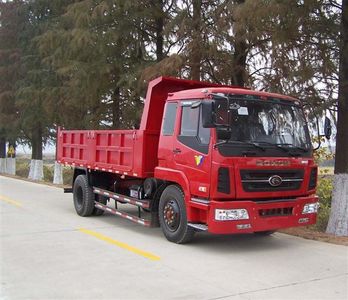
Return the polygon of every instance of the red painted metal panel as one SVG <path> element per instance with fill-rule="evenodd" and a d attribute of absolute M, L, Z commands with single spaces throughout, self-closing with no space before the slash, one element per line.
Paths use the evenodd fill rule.
<path fill-rule="evenodd" d="M 163 77 L 159 77 L 149 83 L 146 99 L 141 121 L 140 129 L 145 130 L 159 130 L 161 126 L 165 102 L 168 96 L 168 94 L 186 90 L 209 87 L 224 87 L 237 88 L 234 86 L 226 86 L 212 83 L 190 80 L 186 80 L 174 78 Z"/>
<path fill-rule="evenodd" d="M 159 134 L 156 132 L 137 130 L 63 130 L 59 129 L 58 134 L 57 160 L 62 163 L 82 167 L 116 173 L 137 177 L 151 177 L 154 173 L 154 169 L 158 163 L 157 155 L 158 147 Z"/>
<path fill-rule="evenodd" d="M 211 201 L 209 206 L 208 221 L 208 231 L 212 233 L 222 234 L 243 233 L 249 233 L 257 231 L 262 231 L 275 230 L 283 228 L 315 224 L 317 216 L 317 214 L 302 214 L 303 206 L 307 203 L 315 203 L 319 200 L 317 196 L 309 196 L 307 197 L 300 197 L 293 201 L 285 202 L 262 203 L 251 201 Z M 249 216 L 249 220 L 223 221 L 219 221 L 215 220 L 215 209 L 240 209 L 242 208 L 247 209 Z M 261 217 L 259 214 L 259 210 L 264 209 L 271 209 L 280 208 L 282 207 L 292 207 L 293 211 L 291 215 L 287 216 L 281 216 Z M 242 224 L 250 224 L 251 228 L 239 229 L 237 226 Z M 307 219 L 305 223 L 301 223 L 303 219 Z"/>

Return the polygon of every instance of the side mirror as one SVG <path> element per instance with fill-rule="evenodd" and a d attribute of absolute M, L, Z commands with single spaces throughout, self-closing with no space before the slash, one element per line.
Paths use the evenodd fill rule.
<path fill-rule="evenodd" d="M 201 102 L 202 108 L 202 124 L 203 128 L 215 128 L 216 126 L 215 107 L 215 101 L 211 100 L 204 100 Z"/>
<path fill-rule="evenodd" d="M 325 117 L 324 126 L 324 133 L 325 137 L 329 140 L 331 136 L 332 132 L 332 128 L 331 121 L 328 117 Z"/>

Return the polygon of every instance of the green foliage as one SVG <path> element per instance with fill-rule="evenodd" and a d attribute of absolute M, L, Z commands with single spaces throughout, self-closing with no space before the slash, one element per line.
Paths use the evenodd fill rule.
<path fill-rule="evenodd" d="M 63 170 L 63 184 L 72 186 L 73 173 L 73 169 L 69 167 L 64 167 Z"/>
<path fill-rule="evenodd" d="M 334 157 L 334 155 L 330 152 L 329 152 L 327 148 L 321 147 L 320 148 L 315 151 L 314 150 L 313 156 L 316 163 L 316 164 L 320 165 L 323 162 L 328 160 L 332 160 Z M 327 174 L 330 171 L 327 169 L 321 169 L 320 171 L 321 175 Z M 316 137 L 312 139 L 314 144 L 318 143 L 318 138 Z M 325 142 L 325 138 L 321 138 L 321 143 Z"/>
<path fill-rule="evenodd" d="M 26 178 L 28 177 L 30 165 L 30 161 L 29 159 L 21 158 L 16 158 L 16 175 L 21 177 Z"/>
<path fill-rule="evenodd" d="M 323 177 L 318 180 L 317 193 L 318 197 L 319 195 L 320 203 L 320 208 L 319 210 L 317 222 L 315 226 L 319 231 L 325 232 L 328 222 L 330 214 L 331 205 L 331 201 L 333 185 L 332 178 L 330 177 Z"/>
<path fill-rule="evenodd" d="M 43 180 L 47 182 L 51 182 L 51 183 L 53 182 L 54 172 L 54 166 L 50 165 L 44 165 L 43 168 L 44 179 Z"/>
<path fill-rule="evenodd" d="M 318 213 L 317 222 L 315 228 L 320 231 L 325 232 L 328 222 L 330 214 L 331 208 L 331 201 L 333 185 L 332 176 L 329 175 L 330 169 L 328 168 L 319 168 L 319 174 L 317 190 L 317 194 L 319 197 L 320 208 Z M 315 151 L 314 152 L 314 158 L 316 163 L 319 164 L 326 160 L 329 160 L 333 158 L 333 155 L 325 148 L 322 147 Z"/>
<path fill-rule="evenodd" d="M 24 178 L 28 178 L 29 171 L 30 167 L 30 159 L 24 158 L 18 157 L 20 158 L 16 158 L 16 175 Z M 54 174 L 54 165 L 52 165 L 52 161 L 48 160 L 45 160 L 43 168 L 44 177 L 43 181 L 51 183 L 53 182 Z M 63 167 L 63 184 L 67 185 L 71 185 L 72 183 L 73 173 L 73 169 L 70 167 Z"/>
<path fill-rule="evenodd" d="M 44 0 L 15 0 L 0 4 L 0 136 L 17 137 L 29 145 L 45 143 L 54 137 L 56 125 L 68 128 L 129 128 L 139 120 L 147 81 L 161 75 L 168 75 L 186 78 L 194 74 L 204 80 L 228 84 L 246 85 L 259 89 L 289 94 L 302 99 L 317 112 L 333 106 L 337 101 L 339 42 L 340 3 L 328 0 L 290 1 L 281 0 L 183 1 L 155 0 L 64 0 L 60 1 Z M 41 147 L 35 147 L 35 152 L 42 152 Z"/>
<path fill-rule="evenodd" d="M 14 141 L 19 137 L 19 129 L 17 109 L 16 107 L 15 98 L 16 83 L 19 78 L 19 71 L 21 54 L 19 44 L 19 35 L 24 22 L 22 15 L 18 13 L 20 5 L 19 1 L 9 2 L 5 2 L 1 1 L 0 4 L 0 138 Z"/>

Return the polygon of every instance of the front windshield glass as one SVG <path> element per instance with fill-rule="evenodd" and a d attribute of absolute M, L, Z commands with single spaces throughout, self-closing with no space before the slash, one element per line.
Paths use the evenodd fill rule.
<path fill-rule="evenodd" d="M 246 99 L 247 95 L 239 98 L 229 95 L 228 97 L 216 99 L 216 113 L 217 133 L 218 143 L 223 141 L 232 142 L 242 142 L 257 143 L 257 145 L 272 145 L 285 148 L 295 148 L 305 150 L 309 150 L 311 146 L 307 127 L 304 115 L 301 107 L 295 104 L 294 102 L 281 99 L 266 100 L 256 99 Z"/>

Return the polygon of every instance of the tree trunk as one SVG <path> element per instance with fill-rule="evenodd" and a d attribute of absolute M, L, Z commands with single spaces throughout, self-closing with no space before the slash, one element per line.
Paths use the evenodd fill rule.
<path fill-rule="evenodd" d="M 157 0 L 156 5 L 155 21 L 156 31 L 156 58 L 157 62 L 160 62 L 163 58 L 163 46 L 164 42 L 163 33 L 164 21 L 163 4 L 163 0 Z"/>
<path fill-rule="evenodd" d="M 340 61 L 339 84 L 338 115 L 337 126 L 336 149 L 335 164 L 334 189 L 332 197 L 332 201 L 330 217 L 327 229 L 327 232 L 333 234 L 343 236 L 348 236 L 348 0 L 343 0 L 342 7 L 341 38 Z"/>
<path fill-rule="evenodd" d="M 28 178 L 35 180 L 42 180 L 43 178 L 43 163 L 42 159 L 43 155 L 43 148 L 42 146 L 43 142 L 42 133 L 42 129 L 41 124 L 37 124 L 39 125 L 33 130 L 32 135 L 32 158 L 30 166 L 30 169 Z"/>
<path fill-rule="evenodd" d="M 112 97 L 112 128 L 115 129 L 120 129 L 121 125 L 120 119 L 121 115 L 120 110 L 120 88 L 116 87 L 114 91 Z"/>
<path fill-rule="evenodd" d="M 61 164 L 56 161 L 54 167 L 54 174 L 53 183 L 56 184 L 63 184 L 63 168 Z"/>
<path fill-rule="evenodd" d="M 6 173 L 6 142 L 5 138 L 0 138 L 0 173 Z"/>
<path fill-rule="evenodd" d="M 191 79 L 194 80 L 200 80 L 200 73 L 201 67 L 202 53 L 201 49 L 202 49 L 201 26 L 201 4 L 202 6 L 201 0 L 193 0 L 193 33 L 190 52 L 191 53 L 190 57 L 191 65 Z"/>
<path fill-rule="evenodd" d="M 12 175 L 16 175 L 16 158 L 11 157 L 7 157 L 6 160 L 6 173 Z"/>
<path fill-rule="evenodd" d="M 43 154 L 43 145 L 42 128 L 40 124 L 35 131 L 34 129 L 33 136 L 32 144 L 33 146 L 33 150 L 35 149 L 32 154 L 32 159 L 41 160 L 42 160 Z"/>
<path fill-rule="evenodd" d="M 339 236 L 348 236 L 348 174 L 335 174 L 333 183 L 334 187 L 332 195 L 332 202 L 329 222 L 327 228 L 326 232 L 332 234 Z"/>
<path fill-rule="evenodd" d="M 42 130 L 41 125 L 38 125 L 32 132 L 32 138 L 31 142 L 32 146 L 32 159 L 38 160 L 42 160 L 42 149 L 43 151 L 42 142 Z"/>
<path fill-rule="evenodd" d="M 247 46 L 245 42 L 242 37 L 240 37 L 236 36 L 235 45 L 235 50 L 233 55 L 234 67 L 234 72 L 232 76 L 232 83 L 233 85 L 242 86 L 242 88 L 245 84 L 246 70 L 247 47 Z"/>
<path fill-rule="evenodd" d="M 4 138 L 0 138 L 0 158 L 5 158 L 6 156 L 6 139 Z"/>
<path fill-rule="evenodd" d="M 233 58 L 233 65 L 232 84 L 239 86 L 244 86 L 246 77 L 246 70 L 247 48 L 247 44 L 245 38 L 245 29 L 238 26 L 237 22 L 234 23 L 236 28 L 235 33 L 234 49 Z M 245 0 L 239 0 L 236 2 L 240 5 L 244 4 Z"/>

